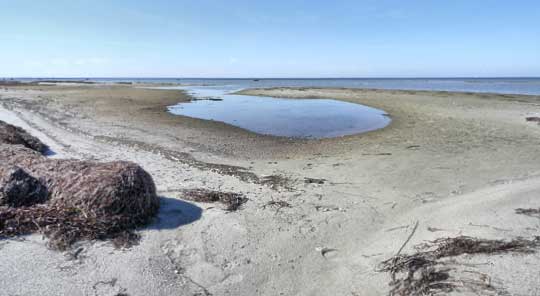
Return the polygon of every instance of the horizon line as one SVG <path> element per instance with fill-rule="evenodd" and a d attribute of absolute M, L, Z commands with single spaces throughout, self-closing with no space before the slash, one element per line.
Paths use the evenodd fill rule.
<path fill-rule="evenodd" d="M 325 76 L 317 77 L 259 77 L 255 76 L 251 77 L 184 77 L 166 76 L 162 77 L 156 76 L 151 76 L 147 77 L 143 76 L 0 76 L 0 80 L 23 79 L 86 79 L 90 80 L 95 79 L 179 79 L 177 80 L 186 79 L 207 79 L 226 80 L 230 79 L 243 80 L 255 79 L 264 80 L 283 80 L 287 79 L 308 80 L 340 79 L 540 79 L 540 76 L 409 76 L 411 77 L 406 76 L 398 77 L 400 76 L 364 77 L 323 77 Z"/>

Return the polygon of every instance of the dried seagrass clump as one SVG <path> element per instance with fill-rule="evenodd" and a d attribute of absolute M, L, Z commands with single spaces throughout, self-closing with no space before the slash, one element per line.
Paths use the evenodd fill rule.
<path fill-rule="evenodd" d="M 534 116 L 532 117 L 526 117 L 526 121 L 529 122 L 537 122 L 540 126 L 540 117 Z"/>
<path fill-rule="evenodd" d="M 65 159 L 49 159 L 32 150 L 19 145 L 0 145 L 0 162 L 5 166 L 16 165 L 45 186 L 48 192 L 48 201 L 42 205 L 36 205 L 0 207 L 0 237 L 7 237 L 35 232 L 40 232 L 51 239 L 51 246 L 61 249 L 67 248 L 77 241 L 83 239 L 113 239 L 130 244 L 136 236 L 130 230 L 147 223 L 156 215 L 159 207 L 159 201 L 153 180 L 149 174 L 136 164 L 122 161 L 103 163 Z"/>
<path fill-rule="evenodd" d="M 86 213 L 92 213 L 108 215 L 124 214 L 132 216 L 147 216 L 156 212 L 159 205 L 159 201 L 156 195 L 154 183 L 150 175 L 135 163 L 119 161 L 104 163 L 66 159 L 49 159 L 35 152 L 20 146 L 8 145 L 1 145 L 0 150 L 0 160 L 7 165 L 16 165 L 32 175 L 40 178 L 48 189 L 49 193 L 50 203 L 76 208 Z"/>
<path fill-rule="evenodd" d="M 183 191 L 183 198 L 187 200 L 198 202 L 209 203 L 219 202 L 225 206 L 225 210 L 230 211 L 235 211 L 239 209 L 247 200 L 242 194 L 230 192 L 226 192 L 216 191 L 204 189 L 189 189 Z"/>
<path fill-rule="evenodd" d="M 37 138 L 33 136 L 28 133 L 23 129 L 9 124 L 5 122 L 0 120 L 0 144 L 22 145 L 28 148 L 41 153 L 45 153 L 49 148 Z"/>
<path fill-rule="evenodd" d="M 478 295 L 505 295 L 502 288 L 493 286 L 488 277 L 481 274 L 476 278 L 455 278 L 461 275 L 456 265 L 447 260 L 465 254 L 472 255 L 485 254 L 483 255 L 513 253 L 534 253 L 540 246 L 540 237 L 535 237 L 531 239 L 517 238 L 510 240 L 497 240 L 483 239 L 465 236 L 459 236 L 451 238 L 441 238 L 431 242 L 417 246 L 417 252 L 409 255 L 397 255 L 380 263 L 379 270 L 390 273 L 392 279 L 390 283 L 391 289 L 389 294 L 393 296 L 426 295 L 444 295 L 453 291 L 471 292 Z"/>
<path fill-rule="evenodd" d="M 517 214 L 520 214 L 532 217 L 535 217 L 540 218 L 540 208 L 519 208 L 515 210 Z"/>

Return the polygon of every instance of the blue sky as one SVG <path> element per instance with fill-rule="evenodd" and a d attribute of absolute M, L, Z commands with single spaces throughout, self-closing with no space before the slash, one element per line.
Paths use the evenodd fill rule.
<path fill-rule="evenodd" d="M 498 76 L 540 76 L 540 1 L 457 0 L 405 1 L 364 0 L 350 1 L 298 1 L 294 0 L 252 1 L 159 1 L 110 1 L 92 0 L 50 1 L 0 0 L 0 76 L 97 77 L 403 77 Z"/>

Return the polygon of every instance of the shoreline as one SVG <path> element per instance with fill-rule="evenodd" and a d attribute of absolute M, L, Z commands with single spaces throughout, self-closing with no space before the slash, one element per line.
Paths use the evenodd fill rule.
<path fill-rule="evenodd" d="M 419 94 L 417 93 L 436 95 L 477 95 L 490 98 L 497 97 L 540 97 L 540 94 L 531 94 L 513 93 L 485 91 L 463 91 L 441 90 L 410 89 L 386 88 L 367 88 L 335 87 L 303 87 L 293 86 L 281 87 L 256 87 L 243 89 L 232 94 L 243 94 L 281 90 L 338 90 L 354 92 L 356 91 L 377 92 L 383 92 L 401 94 Z"/>
<path fill-rule="evenodd" d="M 138 85 L 189 86 L 207 86 L 218 85 L 224 81 L 250 82 L 243 88 L 271 88 L 282 87 L 315 88 L 336 88 L 347 89 L 395 91 L 415 91 L 461 93 L 466 94 L 511 95 L 540 96 L 540 88 L 515 87 L 517 82 L 521 85 L 531 83 L 536 84 L 540 81 L 540 77 L 392 77 L 386 78 L 382 77 L 364 78 L 360 77 L 338 78 L 249 78 L 177 78 L 173 77 L 165 78 L 107 77 L 98 77 L 90 78 L 86 77 L 58 78 L 33 78 L 23 77 L 21 78 L 0 78 L 0 84 L 13 82 L 34 83 L 45 82 L 53 84 L 57 83 L 72 84 L 85 84 L 92 83 L 97 84 Z M 426 83 L 451 81 L 461 83 L 461 86 L 450 86 L 443 84 L 433 85 L 429 88 L 416 85 L 405 85 L 399 86 L 393 85 L 379 86 L 369 85 L 371 82 L 389 81 L 404 82 L 417 81 Z M 317 81 L 320 86 L 298 83 L 294 85 L 272 85 L 260 86 L 267 81 L 291 81 Z M 354 87 L 346 84 L 332 85 L 320 84 L 325 81 L 356 81 L 368 85 Z M 491 86 L 474 87 L 487 83 Z"/>
<path fill-rule="evenodd" d="M 0 262 L 7 262 L 0 269 L 5 276 L 0 282 L 6 293 L 59 295 L 77 292 L 110 294 L 125 293 L 132 295 L 188 294 L 239 295 L 355 295 L 383 295 L 388 293 L 390 275 L 375 270 L 379 263 L 393 256 L 410 234 L 416 220 L 420 226 L 402 253 L 410 254 L 418 244 L 438 238 L 465 235 L 481 238 L 508 239 L 538 235 L 539 220 L 514 213 L 516 208 L 537 208 L 540 191 L 540 125 L 524 120 L 528 115 L 540 114 L 540 97 L 472 94 L 346 89 L 256 89 L 242 92 L 259 95 L 304 97 L 317 96 L 359 103 L 384 110 L 392 115 L 392 123 L 386 128 L 369 133 L 339 138 L 298 142 L 254 135 L 226 125 L 167 114 L 164 104 L 190 98 L 180 91 L 152 91 L 124 85 L 57 86 L 9 87 L 0 89 L 0 109 L 8 109 L 12 120 L 27 122 L 29 131 L 41 138 L 63 157 L 98 160 L 130 160 L 138 163 L 154 177 L 159 194 L 163 197 L 163 206 L 156 223 L 141 231 L 141 244 L 128 250 L 115 250 L 105 243 L 84 243 L 77 259 L 48 250 L 37 236 L 0 242 Z M 475 265 L 472 269 L 494 279 L 493 284 L 515 294 L 531 294 L 537 286 L 537 270 L 530 267 L 540 264 L 540 255 L 532 253 L 525 255 L 487 255 L 478 259 L 472 256 L 458 257 L 466 265 L 489 260 L 490 265 Z M 249 200 L 240 210 L 229 214 L 209 204 L 182 202 L 182 190 L 204 188 L 242 193 Z M 268 175 L 281 182 L 263 183 Z M 200 211 L 200 218 L 192 219 L 194 211 Z M 323 183 L 310 183 L 309 178 L 319 179 Z M 0 110 L 0 120 L 8 113 Z M 520 273 L 520 280 L 510 276 Z"/>

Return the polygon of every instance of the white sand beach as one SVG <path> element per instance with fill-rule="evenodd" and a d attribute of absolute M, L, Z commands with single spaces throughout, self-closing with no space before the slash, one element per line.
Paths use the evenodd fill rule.
<path fill-rule="evenodd" d="M 143 236 L 139 244 L 128 249 L 116 249 L 108 242 L 81 242 L 65 253 L 49 249 L 39 234 L 0 241 L 0 295 L 351 295 L 387 295 L 392 288 L 390 274 L 379 270 L 381 262 L 392 257 L 403 247 L 400 254 L 413 254 L 419 245 L 435 239 L 461 236 L 508 241 L 520 237 L 531 240 L 540 235 L 540 217 L 515 213 L 517 208 L 540 209 L 540 126 L 524 118 L 540 115 L 540 96 L 437 92 L 315 88 L 282 88 L 245 90 L 243 94 L 296 98 L 331 98 L 365 105 L 387 111 L 393 122 L 384 129 L 352 136 L 318 140 L 298 140 L 259 135 L 225 124 L 173 115 L 166 112 L 166 107 L 191 98 L 182 91 L 146 89 L 125 85 L 67 85 L 10 86 L 0 89 L 0 119 L 24 128 L 50 146 L 56 157 L 104 161 L 127 160 L 138 163 L 152 175 L 163 202 L 157 220 L 138 232 Z M 460 286 L 447 294 L 466 295 L 538 295 L 540 291 L 540 255 L 536 250 L 526 253 L 462 254 L 445 260 L 451 279 Z M 237 212 L 224 211 L 219 204 L 195 203 L 182 199 L 183 189 L 204 188 L 243 194 L 248 200 Z"/>

